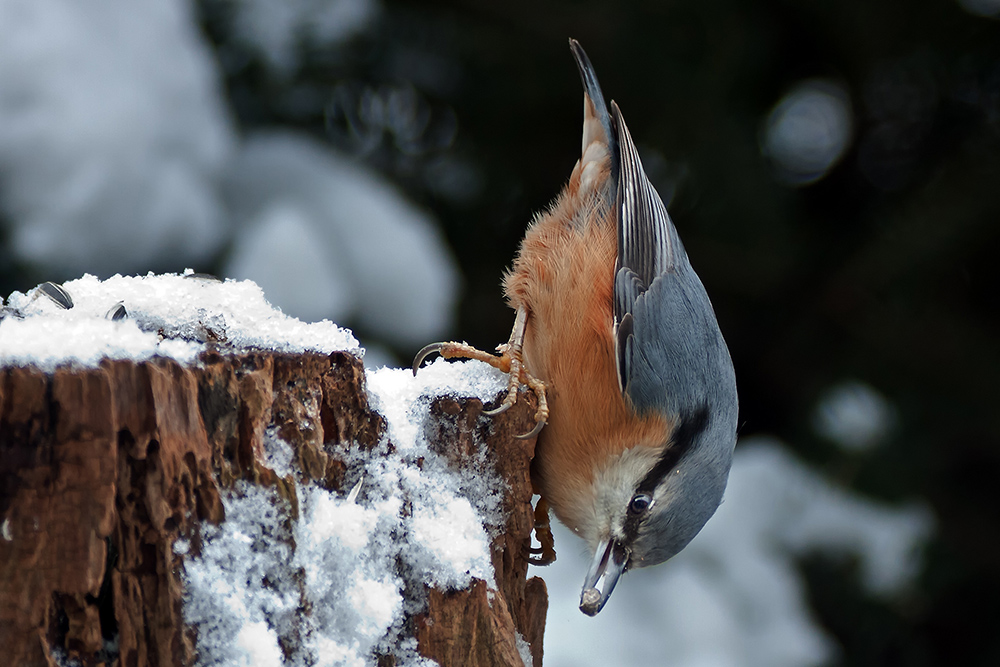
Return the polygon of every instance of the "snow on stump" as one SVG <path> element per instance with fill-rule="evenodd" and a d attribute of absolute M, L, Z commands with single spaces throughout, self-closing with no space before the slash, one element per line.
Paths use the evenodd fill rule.
<path fill-rule="evenodd" d="M 211 280 L 188 272 L 182 276 L 84 278 L 65 284 L 65 296 L 52 286 L 10 296 L 0 312 L 0 644 L 9 665 L 430 665 L 540 665 L 547 598 L 541 579 L 526 579 L 532 524 L 529 467 L 535 443 L 512 438 L 534 425 L 530 400 L 493 419 L 483 416 L 483 403 L 494 400 L 505 384 L 503 377 L 483 364 L 435 362 L 414 378 L 408 371 L 385 369 L 366 374 L 353 336 L 328 322 L 304 324 L 273 310 L 253 283 Z"/>

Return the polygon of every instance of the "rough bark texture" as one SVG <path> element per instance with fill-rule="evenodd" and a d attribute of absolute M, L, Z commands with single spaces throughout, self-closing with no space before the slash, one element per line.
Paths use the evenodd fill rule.
<path fill-rule="evenodd" d="M 93 370 L 59 370 L 51 374 L 23 368 L 0 369 L 0 640 L 6 665 L 55 665 L 53 650 L 87 665 L 186 665 L 195 663 L 195 637 L 182 621 L 182 556 L 172 549 L 179 536 L 197 536 L 196 523 L 225 521 L 220 492 L 241 478 L 273 487 L 286 497 L 294 497 L 295 487 L 260 463 L 265 435 L 270 427 L 294 447 L 296 462 L 306 476 L 330 489 L 341 490 L 346 468 L 331 452 L 338 442 L 371 448 L 380 441 L 385 427 L 383 419 L 368 408 L 361 362 L 347 353 L 287 355 L 263 353 L 228 355 L 209 353 L 192 369 L 162 358 L 144 363 L 108 362 Z M 515 639 L 518 633 L 531 645 L 536 666 L 540 665 L 547 595 L 540 579 L 525 580 L 532 522 L 529 469 L 534 443 L 510 437 L 531 427 L 532 407 L 523 403 L 493 420 L 482 419 L 480 401 L 437 400 L 431 437 L 437 451 L 458 467 L 469 463 L 485 441 L 489 460 L 508 484 L 507 526 L 492 544 L 498 590 L 489 595 L 483 582 L 450 594 L 429 590 L 427 612 L 411 622 L 421 652 L 445 665 L 522 665 Z M 117 654 L 104 654 L 104 640 L 118 636 Z M 393 664 L 384 655 L 379 664 Z"/>
<path fill-rule="evenodd" d="M 483 406 L 477 399 L 463 402 L 441 397 L 432 406 L 434 432 L 428 434 L 432 447 L 458 469 L 470 465 L 483 441 L 487 442 L 490 461 L 501 478 L 507 482 L 509 490 L 503 501 L 507 522 L 503 532 L 492 542 L 492 557 L 498 588 L 490 601 L 485 585 L 480 582 L 469 589 L 448 594 L 429 590 L 429 611 L 418 619 L 416 635 L 422 652 L 438 661 L 444 667 L 470 665 L 522 665 L 514 640 L 516 628 L 531 647 L 535 667 L 541 667 L 544 625 L 547 609 L 547 594 L 543 579 L 527 579 L 529 549 L 534 522 L 531 500 L 530 464 L 534 453 L 534 440 L 520 440 L 513 436 L 530 431 L 534 424 L 534 412 L 519 401 L 520 410 L 508 412 L 510 419 L 496 421 L 481 419 Z"/>

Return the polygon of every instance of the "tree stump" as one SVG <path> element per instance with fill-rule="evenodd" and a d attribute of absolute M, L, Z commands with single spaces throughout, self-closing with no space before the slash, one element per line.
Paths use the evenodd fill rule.
<path fill-rule="evenodd" d="M 202 522 L 226 522 L 222 495 L 240 480 L 271 488 L 297 508 L 294 483 L 266 466 L 262 443 L 271 431 L 290 445 L 299 475 L 327 489 L 346 492 L 344 448 L 374 448 L 385 436 L 385 419 L 369 407 L 361 361 L 347 352 L 329 354 L 207 351 L 191 366 L 158 357 L 145 362 L 105 361 L 90 369 L 59 368 L 50 374 L 24 367 L 0 368 L 0 638 L 5 664 L 19 666 L 54 665 L 62 657 L 87 665 L 191 665 L 198 660 L 196 632 L 184 624 L 182 568 L 187 555 L 174 547 L 180 539 L 197 546 Z M 547 598 L 543 581 L 526 577 L 532 526 L 530 468 L 534 442 L 513 439 L 512 434 L 531 430 L 534 412 L 530 400 L 495 418 L 483 418 L 481 401 L 442 397 L 433 403 L 433 448 L 453 466 L 469 465 L 481 447 L 508 488 L 502 502 L 506 524 L 490 545 L 497 590 L 489 591 L 482 580 L 461 591 L 423 590 L 424 610 L 407 618 L 408 634 L 417 639 L 419 652 L 443 665 L 522 665 L 518 636 L 530 645 L 535 667 L 540 665 Z M 392 654 L 372 657 L 381 665 L 394 664 Z"/>

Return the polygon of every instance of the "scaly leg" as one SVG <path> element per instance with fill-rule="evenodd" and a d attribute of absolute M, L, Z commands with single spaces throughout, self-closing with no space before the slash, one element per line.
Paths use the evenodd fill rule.
<path fill-rule="evenodd" d="M 554 538 L 551 532 L 548 503 L 544 497 L 540 497 L 534 509 L 534 533 L 541 546 L 529 549 L 532 556 L 528 558 L 528 562 L 535 565 L 542 566 L 550 564 L 557 559 L 554 547 Z"/>
<path fill-rule="evenodd" d="M 483 412 L 488 415 L 494 416 L 507 410 L 516 403 L 518 388 L 522 383 L 527 385 L 538 397 L 538 408 L 535 415 L 536 423 L 533 429 L 526 434 L 515 436 L 521 439 L 528 439 L 538 434 L 544 426 L 548 417 L 548 410 L 545 383 L 530 374 L 523 366 L 522 353 L 527 317 L 527 310 L 523 306 L 518 308 L 513 329 L 508 343 L 497 347 L 500 357 L 480 350 L 465 343 L 447 342 L 430 344 L 419 351 L 413 362 L 414 376 L 426 356 L 436 352 L 446 359 L 459 358 L 468 358 L 485 362 L 509 375 L 508 390 L 503 402 L 496 409 Z"/>

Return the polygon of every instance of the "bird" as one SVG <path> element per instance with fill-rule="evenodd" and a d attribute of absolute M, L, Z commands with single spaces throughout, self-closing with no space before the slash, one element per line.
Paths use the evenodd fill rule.
<path fill-rule="evenodd" d="M 516 314 L 511 336 L 495 356 L 462 343 L 434 343 L 420 351 L 414 361 L 414 374 L 429 353 L 483 360 L 510 374 L 508 390 L 500 406 L 486 414 L 498 414 L 515 403 L 522 384 L 539 396 L 535 428 L 521 437 L 537 437 L 532 470 L 533 486 L 561 522 L 586 541 L 593 556 L 581 590 L 580 610 L 592 617 L 602 610 L 623 573 L 661 563 L 683 550 L 721 505 L 736 442 L 738 399 L 734 367 L 712 305 L 657 191 L 649 180 L 616 101 L 607 106 L 592 64 L 578 41 L 569 42 L 584 87 L 584 118 L 581 154 L 559 196 L 531 222 L 503 282 L 507 302 Z"/>

